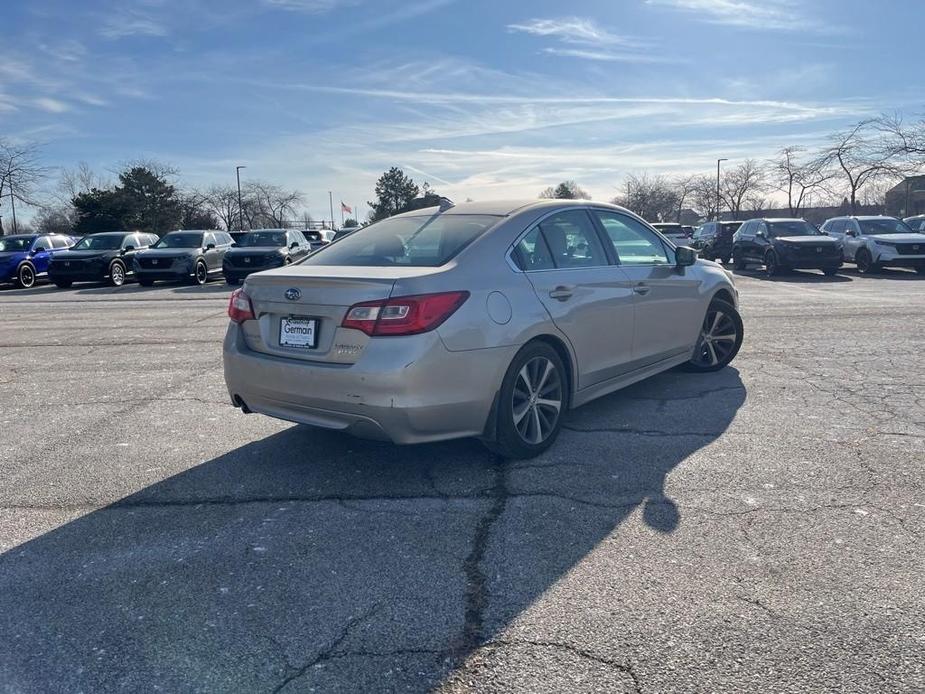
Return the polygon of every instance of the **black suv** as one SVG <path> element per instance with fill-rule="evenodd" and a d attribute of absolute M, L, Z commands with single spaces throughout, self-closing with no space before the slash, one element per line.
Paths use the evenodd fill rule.
<path fill-rule="evenodd" d="M 753 219 L 745 222 L 735 235 L 733 250 L 734 270 L 744 270 L 749 263 L 763 264 L 767 275 L 772 276 L 790 269 L 821 269 L 827 277 L 836 274 L 842 264 L 842 246 L 840 242 L 824 234 L 811 224 L 802 219 Z"/>
<path fill-rule="evenodd" d="M 157 280 L 182 280 L 190 283 L 204 285 L 211 276 L 221 273 L 224 256 L 231 247 L 233 242 L 228 232 L 220 231 L 181 230 L 171 232 L 160 238 L 158 242 L 146 250 L 138 252 L 133 260 L 133 269 L 138 283 L 143 286 L 150 286 Z"/>
<path fill-rule="evenodd" d="M 253 272 L 282 266 L 301 259 L 308 255 L 312 250 L 312 245 L 301 231 L 280 229 L 261 229 L 251 231 L 241 237 L 225 255 L 223 263 L 223 273 L 228 284 L 235 285 Z"/>
<path fill-rule="evenodd" d="M 132 273 L 132 262 L 136 252 L 147 248 L 158 241 L 157 235 L 147 233 L 119 231 L 90 234 L 82 237 L 74 246 L 55 255 L 50 264 L 48 271 L 49 279 L 60 288 L 70 287 L 74 282 L 107 282 L 114 286 L 121 286 Z"/>
<path fill-rule="evenodd" d="M 707 222 L 696 229 L 691 240 L 691 246 L 700 251 L 700 257 L 709 260 L 718 260 L 726 262 L 732 257 L 733 236 L 743 223 L 739 221 L 729 221 L 725 222 Z"/>

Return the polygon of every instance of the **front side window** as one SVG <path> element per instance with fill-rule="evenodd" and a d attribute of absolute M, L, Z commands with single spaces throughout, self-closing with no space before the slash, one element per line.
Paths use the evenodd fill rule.
<path fill-rule="evenodd" d="M 900 219 L 884 218 L 885 219 L 858 220 L 861 230 L 864 235 L 876 235 L 906 233 L 911 233 L 912 229 Z"/>
<path fill-rule="evenodd" d="M 161 238 L 152 248 L 183 248 L 188 249 L 199 248 L 203 246 L 203 234 L 192 232 L 181 232 L 177 233 L 170 233 Z"/>
<path fill-rule="evenodd" d="M 431 214 L 395 217 L 370 225 L 345 237 L 334 244 L 330 244 L 299 262 L 304 265 L 385 267 L 389 266 L 438 267 L 445 264 L 504 217 L 493 215 Z"/>
<path fill-rule="evenodd" d="M 615 213 L 605 212 L 596 212 L 612 243 L 622 265 L 654 265 L 669 264 L 669 259 L 664 245 L 657 236 L 638 221 L 626 216 Z"/>
<path fill-rule="evenodd" d="M 831 220 L 824 225 L 823 227 L 827 232 L 841 234 L 845 233 L 846 220 L 842 219 L 834 219 L 836 220 Z"/>
<path fill-rule="evenodd" d="M 260 231 L 256 232 L 250 232 L 237 242 L 239 247 L 257 247 L 261 246 L 268 247 L 280 247 L 286 245 L 286 232 L 278 231 Z"/>

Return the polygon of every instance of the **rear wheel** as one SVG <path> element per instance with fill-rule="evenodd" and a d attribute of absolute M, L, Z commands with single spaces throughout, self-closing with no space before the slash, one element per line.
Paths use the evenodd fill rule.
<path fill-rule="evenodd" d="M 868 250 L 862 248 L 857 252 L 855 260 L 859 273 L 864 274 L 869 274 L 877 272 L 880 268 L 873 261 L 871 254 Z"/>
<path fill-rule="evenodd" d="M 20 288 L 30 288 L 34 286 L 36 277 L 35 276 L 35 271 L 33 267 L 27 263 L 20 267 L 17 274 L 17 283 Z"/>
<path fill-rule="evenodd" d="M 201 286 L 206 284 L 208 280 L 208 271 L 204 262 L 198 261 L 196 264 L 193 277 L 193 282 L 197 285 Z"/>
<path fill-rule="evenodd" d="M 111 264 L 109 275 L 109 281 L 111 285 L 119 287 L 124 284 L 126 277 L 126 272 L 125 268 L 121 262 L 116 261 Z"/>
<path fill-rule="evenodd" d="M 59 288 L 65 289 L 72 287 L 72 281 L 68 280 L 57 280 L 53 283 Z"/>
<path fill-rule="evenodd" d="M 744 335 L 743 323 L 737 310 L 731 303 L 716 299 L 710 305 L 706 313 L 694 353 L 690 361 L 682 365 L 686 370 L 697 372 L 711 372 L 721 369 L 730 363 L 739 351 Z"/>
<path fill-rule="evenodd" d="M 489 443 L 490 448 L 504 457 L 518 459 L 535 457 L 549 448 L 557 438 L 561 429 L 562 419 L 568 403 L 568 381 L 564 365 L 557 352 L 545 342 L 534 342 L 525 346 L 514 358 L 502 382 L 497 409 L 496 441 Z"/>

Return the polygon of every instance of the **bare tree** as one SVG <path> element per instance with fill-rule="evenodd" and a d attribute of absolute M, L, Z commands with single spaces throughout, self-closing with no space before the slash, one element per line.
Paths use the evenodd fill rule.
<path fill-rule="evenodd" d="M 629 209 L 645 219 L 652 222 L 666 221 L 675 216 L 678 204 L 676 191 L 672 183 L 660 175 L 650 177 L 646 172 L 639 176 L 631 174 L 625 180 L 623 186 L 623 192 L 612 201 Z"/>
<path fill-rule="evenodd" d="M 239 201 L 236 187 L 228 185 L 214 185 L 205 193 L 205 204 L 217 217 L 226 230 L 233 230 L 239 228 Z"/>
<path fill-rule="evenodd" d="M 710 175 L 698 175 L 693 178 L 690 198 L 693 206 L 705 219 L 709 220 L 714 218 L 716 214 L 716 208 L 717 198 L 715 178 Z"/>
<path fill-rule="evenodd" d="M 54 197 L 63 203 L 69 204 L 79 193 L 88 193 L 94 189 L 105 189 L 111 187 L 112 181 L 93 171 L 87 162 L 80 161 L 75 169 L 62 168 Z"/>
<path fill-rule="evenodd" d="M 799 216 L 803 208 L 807 206 L 814 193 L 824 189 L 825 185 L 834 175 L 830 167 L 825 165 L 825 161 L 818 159 L 805 159 L 805 148 L 789 146 L 780 150 L 777 157 L 769 161 L 768 177 L 772 187 L 786 195 L 790 216 Z"/>
<path fill-rule="evenodd" d="M 591 196 L 585 191 L 573 180 L 567 180 L 554 187 L 550 186 L 545 189 L 540 193 L 539 197 L 549 199 L 590 199 Z"/>
<path fill-rule="evenodd" d="M 857 212 L 859 192 L 866 186 L 878 180 L 896 178 L 909 169 L 908 164 L 903 162 L 884 135 L 881 123 L 876 119 L 864 119 L 848 130 L 833 134 L 830 138 L 830 143 L 822 152 L 818 160 L 820 166 L 834 168 L 848 199 L 852 215 Z"/>
<path fill-rule="evenodd" d="M 883 134 L 887 151 L 902 159 L 912 168 L 920 168 L 925 166 L 925 116 L 907 124 L 900 114 L 884 114 L 875 120 L 875 127 Z"/>
<path fill-rule="evenodd" d="M 680 224 L 684 205 L 693 197 L 697 184 L 697 176 L 693 175 L 680 175 L 673 178 L 672 185 L 676 198 L 676 221 Z"/>
<path fill-rule="evenodd" d="M 252 207 L 245 206 L 245 214 L 252 226 L 254 223 L 274 227 L 280 227 L 284 225 L 287 219 L 294 216 L 297 206 L 302 204 L 304 199 L 300 192 L 287 190 L 277 185 L 260 182 L 252 182 L 247 185 L 248 193 L 248 198 L 251 202 Z"/>
<path fill-rule="evenodd" d="M 764 178 L 765 174 L 757 160 L 747 159 L 737 166 L 726 168 L 721 179 L 720 194 L 721 200 L 733 215 L 733 219 L 738 219 L 749 198 L 753 198 L 763 192 L 765 184 Z"/>
<path fill-rule="evenodd" d="M 34 143 L 19 145 L 0 139 L 0 205 L 6 198 L 11 205 L 14 234 L 18 229 L 15 210 L 16 203 L 32 206 L 39 204 L 36 195 L 39 184 L 47 177 L 48 169 L 40 164 L 40 147 Z"/>

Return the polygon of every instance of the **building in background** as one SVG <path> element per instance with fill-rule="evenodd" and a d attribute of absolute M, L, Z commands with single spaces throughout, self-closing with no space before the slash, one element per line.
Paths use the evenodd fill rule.
<path fill-rule="evenodd" d="M 886 203 L 886 214 L 899 217 L 906 217 L 925 214 L 925 175 L 909 176 L 889 190 L 885 195 Z"/>

